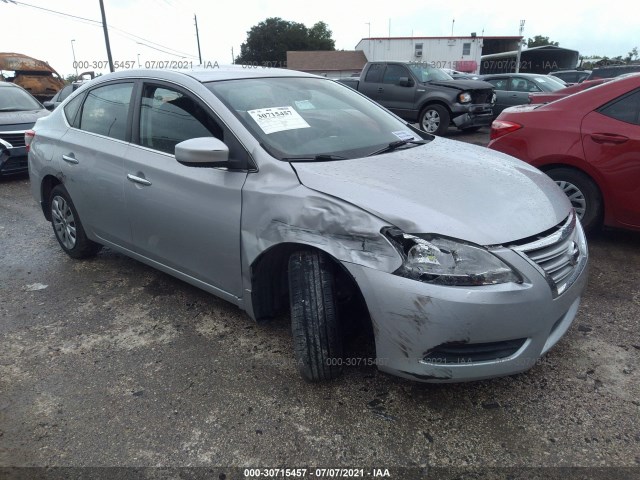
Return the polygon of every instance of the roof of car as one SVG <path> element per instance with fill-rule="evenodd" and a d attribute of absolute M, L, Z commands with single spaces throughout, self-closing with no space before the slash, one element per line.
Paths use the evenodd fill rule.
<path fill-rule="evenodd" d="M 0 81 L 0 87 L 15 87 L 22 88 L 17 85 L 13 83 L 4 81 Z"/>
<path fill-rule="evenodd" d="M 103 80 L 119 78 L 143 77 L 153 77 L 174 76 L 177 74 L 187 75 L 202 83 L 225 80 L 253 78 L 282 77 L 298 77 L 323 78 L 316 75 L 298 71 L 276 68 L 256 66 L 234 65 L 220 65 L 216 64 L 200 66 L 193 69 L 174 70 L 172 69 L 142 69 L 121 71 L 104 75 L 96 78 Z"/>

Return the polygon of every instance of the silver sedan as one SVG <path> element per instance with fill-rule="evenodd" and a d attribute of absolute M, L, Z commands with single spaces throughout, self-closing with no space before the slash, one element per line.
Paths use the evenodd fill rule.
<path fill-rule="evenodd" d="M 293 71 L 231 67 L 188 71 L 129 71 L 106 75 L 78 89 L 64 103 L 27 133 L 31 185 L 63 251 L 75 258 L 91 257 L 105 245 L 236 304 L 257 322 L 289 311 L 291 319 L 295 360 L 306 380 L 317 381 L 335 378 L 346 364 L 361 363 L 346 347 L 345 331 L 370 327 L 375 337 L 375 358 L 364 359 L 382 370 L 414 380 L 441 382 L 472 380 L 517 373 L 528 369 L 565 334 L 576 314 L 587 277 L 587 247 L 583 231 L 564 193 L 545 174 L 511 157 L 479 147 L 434 137 L 411 126 L 364 96 L 329 79 Z"/>

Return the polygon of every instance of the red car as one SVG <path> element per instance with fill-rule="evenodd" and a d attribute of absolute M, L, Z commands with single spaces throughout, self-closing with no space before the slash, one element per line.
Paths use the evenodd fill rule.
<path fill-rule="evenodd" d="M 535 104 L 548 103 L 565 97 L 604 83 L 609 81 L 612 79 L 598 79 L 594 80 L 590 80 L 570 85 L 563 89 L 552 92 L 541 92 L 529 93 L 529 104 Z"/>
<path fill-rule="evenodd" d="M 602 224 L 609 226 L 640 230 L 640 74 L 632 74 L 547 104 L 515 107 L 503 111 L 492 124 L 489 148 L 509 154 L 537 167 L 549 175 L 567 194 L 586 230 L 591 230 Z"/>

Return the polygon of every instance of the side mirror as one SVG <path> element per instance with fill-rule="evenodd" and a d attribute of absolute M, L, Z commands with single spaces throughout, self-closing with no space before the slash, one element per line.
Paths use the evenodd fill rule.
<path fill-rule="evenodd" d="M 43 104 L 43 105 L 47 110 L 52 111 L 55 109 L 55 103 L 51 101 L 45 101 Z"/>
<path fill-rule="evenodd" d="M 177 161 L 183 165 L 197 167 L 231 167 L 229 160 L 229 148 L 220 140 L 213 137 L 202 137 L 190 139 L 179 143 L 175 146 L 175 156 Z"/>
<path fill-rule="evenodd" d="M 413 86 L 413 80 L 408 77 L 400 77 L 398 83 L 401 86 L 405 87 L 409 87 Z"/>

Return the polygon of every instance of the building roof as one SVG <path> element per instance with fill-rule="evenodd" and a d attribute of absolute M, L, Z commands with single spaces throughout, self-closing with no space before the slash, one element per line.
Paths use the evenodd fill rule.
<path fill-rule="evenodd" d="M 579 52 L 577 50 L 569 49 L 563 47 L 548 45 L 534 47 L 526 48 L 522 49 L 521 53 L 529 55 L 538 52 L 564 52 L 578 55 Z M 482 57 L 483 60 L 488 59 L 493 59 L 504 58 L 516 55 L 518 50 L 503 52 L 494 54 L 484 55 Z"/>
<path fill-rule="evenodd" d="M 519 36 L 479 36 L 436 36 L 404 37 L 372 37 L 362 38 L 361 41 L 370 40 L 415 40 L 450 39 L 471 39 L 475 38 L 480 39 L 495 39 L 516 40 L 520 40 L 525 37 Z"/>
<path fill-rule="evenodd" d="M 353 51 L 287 51 L 287 69 L 306 71 L 332 71 L 355 70 L 361 70 L 367 62 L 367 58 L 362 50 L 357 50 Z"/>

